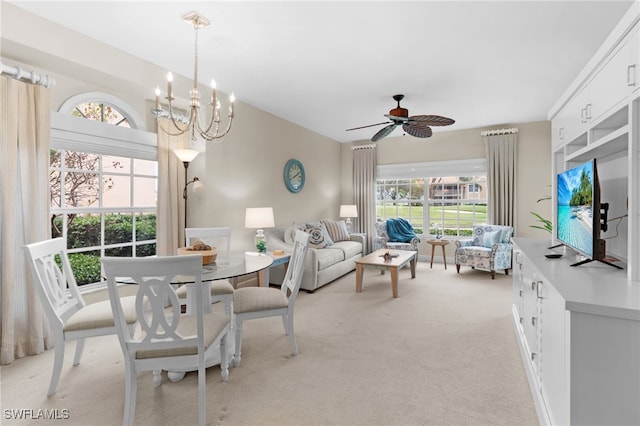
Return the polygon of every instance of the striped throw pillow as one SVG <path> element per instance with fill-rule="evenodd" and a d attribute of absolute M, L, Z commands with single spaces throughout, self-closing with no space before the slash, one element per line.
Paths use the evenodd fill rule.
<path fill-rule="evenodd" d="M 350 238 L 347 227 L 346 222 L 342 220 L 338 221 L 322 221 L 322 224 L 324 224 L 331 238 L 334 242 L 343 241 L 349 241 Z"/>

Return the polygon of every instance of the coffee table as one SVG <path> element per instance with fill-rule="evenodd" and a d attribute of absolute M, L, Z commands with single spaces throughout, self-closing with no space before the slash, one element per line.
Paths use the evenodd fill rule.
<path fill-rule="evenodd" d="M 382 271 L 389 270 L 391 277 L 392 292 L 393 298 L 398 298 L 398 270 L 405 266 L 410 262 L 411 273 L 411 277 L 415 279 L 415 275 L 417 256 L 417 251 L 397 250 L 380 249 L 370 254 L 363 257 L 356 261 L 356 293 L 362 292 L 363 269 L 366 267 L 378 269 Z M 383 255 L 388 252 L 393 256 L 386 262 Z"/>

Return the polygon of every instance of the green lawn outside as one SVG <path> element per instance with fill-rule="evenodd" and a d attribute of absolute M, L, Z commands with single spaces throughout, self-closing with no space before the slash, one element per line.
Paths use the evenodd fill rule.
<path fill-rule="evenodd" d="M 441 229 L 444 227 L 446 235 L 458 235 L 457 228 L 459 222 L 460 235 L 469 235 L 474 223 L 486 223 L 487 213 L 486 215 L 487 206 L 478 204 L 466 204 L 459 207 L 455 206 L 431 206 L 429 212 L 429 219 L 431 223 L 438 223 Z M 423 215 L 423 206 L 410 206 L 406 205 L 390 206 L 388 205 L 384 207 L 378 205 L 376 211 L 378 219 L 382 218 L 403 217 L 408 219 L 413 225 L 417 233 L 424 233 L 435 234 L 435 228 L 431 226 L 428 232 L 424 232 Z"/>

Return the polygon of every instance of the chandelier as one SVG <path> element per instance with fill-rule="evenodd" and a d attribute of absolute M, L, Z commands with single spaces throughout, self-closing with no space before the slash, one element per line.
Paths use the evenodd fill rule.
<path fill-rule="evenodd" d="M 172 136 L 177 136 L 187 133 L 194 142 L 198 136 L 207 141 L 212 141 L 223 137 L 230 131 L 234 115 L 234 104 L 235 97 L 233 93 L 230 95 L 226 126 L 221 127 L 220 108 L 220 103 L 217 97 L 215 80 L 211 79 L 211 96 L 209 104 L 211 111 L 208 123 L 205 128 L 201 123 L 200 114 L 200 95 L 198 89 L 198 30 L 209 25 L 209 20 L 196 12 L 192 12 L 183 16 L 182 19 L 193 26 L 195 34 L 193 86 L 190 92 L 190 100 L 188 112 L 184 115 L 174 111 L 173 102 L 174 98 L 172 89 L 173 75 L 170 71 L 167 76 L 167 92 L 165 98 L 168 103 L 168 111 L 163 110 L 160 101 L 161 90 L 158 86 L 155 91 L 156 95 L 154 113 L 157 117 L 168 117 L 171 121 L 166 129 L 159 126 L 164 132 Z"/>

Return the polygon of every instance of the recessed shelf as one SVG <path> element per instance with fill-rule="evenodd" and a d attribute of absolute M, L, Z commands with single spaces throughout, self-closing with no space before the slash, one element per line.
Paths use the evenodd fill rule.
<path fill-rule="evenodd" d="M 565 152 L 565 161 L 569 162 L 570 161 L 575 162 L 588 160 L 592 158 L 603 158 L 614 154 L 623 152 L 626 153 L 628 148 L 628 140 L 629 126 L 625 125 L 606 134 L 594 142 L 580 148 L 570 153 Z"/>

